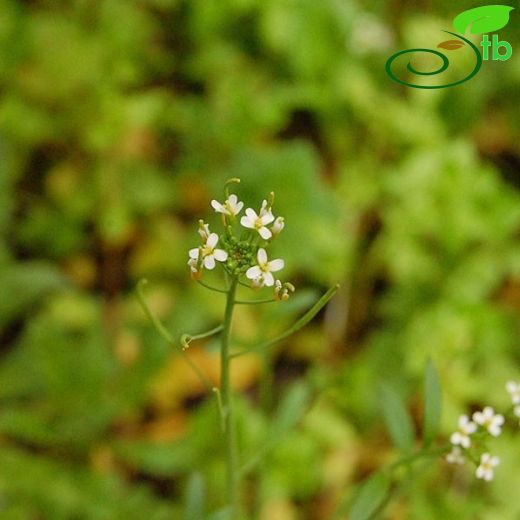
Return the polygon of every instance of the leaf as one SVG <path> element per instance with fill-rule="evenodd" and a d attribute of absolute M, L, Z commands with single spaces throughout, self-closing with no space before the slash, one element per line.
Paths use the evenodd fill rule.
<path fill-rule="evenodd" d="M 379 510 L 385 501 L 388 495 L 390 487 L 390 481 L 387 475 L 382 473 L 378 473 L 363 484 L 351 507 L 349 520 L 368 520 L 372 518 L 375 513 Z"/>
<path fill-rule="evenodd" d="M 430 359 L 425 367 L 424 382 L 424 407 L 423 430 L 423 438 L 425 446 L 429 445 L 438 433 L 441 419 L 442 401 L 441 388 L 439 378 L 437 372 L 433 364 Z"/>
<path fill-rule="evenodd" d="M 474 8 L 464 11 L 455 17 L 453 21 L 453 25 L 457 31 L 463 34 L 469 29 L 471 34 L 481 34 L 498 30 L 507 25 L 509 18 L 509 12 L 515 8 L 505 5 L 488 5 Z"/>
<path fill-rule="evenodd" d="M 401 451 L 406 453 L 410 452 L 413 446 L 414 438 L 414 430 L 412 421 L 401 398 L 393 388 L 387 385 L 381 385 L 381 400 L 382 410 L 388 431 L 392 439 L 395 446 Z"/>
<path fill-rule="evenodd" d="M 309 387 L 302 383 L 295 383 L 283 398 L 280 404 L 273 422 L 270 438 L 268 442 L 277 442 L 281 436 L 290 431 L 298 422 L 304 414 L 308 406 L 310 397 Z"/>
<path fill-rule="evenodd" d="M 4 326 L 24 312 L 51 291 L 61 289 L 67 286 L 67 282 L 56 267 L 48 263 L 34 261 L 23 263 L 6 268 L 0 275 L 0 285 L 2 288 L 2 297 L 0 300 L 0 328 Z"/>
<path fill-rule="evenodd" d="M 200 473 L 193 473 L 188 482 L 185 497 L 185 520 L 199 520 L 205 516 L 206 492 L 204 480 Z"/>
<path fill-rule="evenodd" d="M 449 50 L 456 50 L 466 45 L 463 41 L 454 39 L 455 40 L 449 40 L 442 42 L 437 45 L 438 48 L 443 48 Z"/>
<path fill-rule="evenodd" d="M 232 510 L 230 507 L 225 507 L 224 509 L 220 509 L 220 510 L 212 514 L 208 517 L 208 520 L 231 520 Z"/>

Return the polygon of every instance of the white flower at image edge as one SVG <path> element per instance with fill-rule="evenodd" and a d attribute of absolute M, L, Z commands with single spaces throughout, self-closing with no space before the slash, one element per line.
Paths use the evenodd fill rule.
<path fill-rule="evenodd" d="M 242 226 L 251 229 L 257 230 L 261 237 L 265 240 L 267 240 L 272 237 L 272 232 L 266 226 L 274 221 L 275 219 L 270 209 L 267 208 L 267 201 L 264 200 L 259 215 L 251 208 L 247 208 L 245 211 L 246 215 L 241 218 L 240 222 Z"/>
<path fill-rule="evenodd" d="M 257 257 L 258 265 L 252 267 L 247 270 L 246 275 L 247 278 L 254 281 L 261 280 L 266 286 L 271 287 L 274 285 L 275 281 L 274 276 L 271 274 L 284 268 L 284 261 L 281 259 L 276 259 L 269 262 L 265 249 L 261 248 L 258 250 Z"/>
<path fill-rule="evenodd" d="M 520 403 L 520 384 L 514 381 L 510 381 L 506 384 L 506 388 L 511 397 L 512 401 L 512 403 L 516 405 Z"/>
<path fill-rule="evenodd" d="M 219 239 L 217 233 L 211 233 L 207 239 L 205 245 L 200 248 L 194 248 L 189 251 L 190 260 L 189 262 L 190 268 L 194 263 L 190 261 L 199 261 L 199 250 L 202 254 L 202 263 L 206 269 L 211 270 L 215 267 L 215 261 L 224 262 L 228 256 L 227 252 L 221 249 L 215 249 Z"/>
<path fill-rule="evenodd" d="M 217 213 L 221 213 L 230 216 L 236 216 L 241 211 L 244 204 L 243 202 L 239 202 L 237 197 L 235 194 L 231 194 L 227 200 L 222 204 L 216 200 L 212 200 L 211 205 Z"/>
<path fill-rule="evenodd" d="M 492 407 L 487 406 L 480 412 L 475 412 L 473 415 L 473 420 L 478 424 L 486 428 L 491 435 L 497 437 L 501 432 L 501 427 L 504 423 L 504 417 L 499 414 L 495 414 L 495 413 Z"/>
<path fill-rule="evenodd" d="M 450 440 L 453 445 L 459 445 L 465 448 L 469 448 L 471 444 L 470 435 L 476 431 L 477 427 L 476 423 L 469 421 L 468 415 L 463 415 L 459 417 L 458 426 L 459 424 L 459 430 L 451 435 Z"/>
<path fill-rule="evenodd" d="M 485 453 L 481 455 L 480 464 L 476 470 L 476 477 L 487 481 L 491 481 L 494 476 L 494 467 L 498 466 L 500 462 L 499 458 L 495 456 L 492 457 L 489 453 Z"/>

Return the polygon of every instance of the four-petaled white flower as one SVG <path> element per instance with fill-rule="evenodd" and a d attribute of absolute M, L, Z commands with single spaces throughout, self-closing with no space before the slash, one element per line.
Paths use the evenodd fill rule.
<path fill-rule="evenodd" d="M 506 388 L 509 394 L 511 395 L 512 403 L 516 405 L 520 404 L 520 383 L 518 383 L 514 381 L 510 381 L 506 383 Z"/>
<path fill-rule="evenodd" d="M 265 240 L 267 240 L 272 237 L 272 232 L 266 226 L 274 221 L 275 219 L 270 208 L 266 200 L 264 200 L 259 215 L 251 208 L 247 208 L 245 211 L 246 215 L 241 218 L 240 222 L 242 226 L 251 229 L 257 230 L 261 237 Z"/>
<path fill-rule="evenodd" d="M 470 447 L 471 443 L 470 435 L 476 432 L 477 426 L 474 422 L 470 421 L 467 415 L 461 415 L 458 422 L 459 430 L 455 432 L 451 435 L 450 440 L 453 445 L 459 445 L 467 449 Z"/>
<path fill-rule="evenodd" d="M 487 481 L 491 481 L 494 476 L 494 467 L 498 466 L 500 462 L 499 458 L 495 456 L 492 456 L 488 453 L 482 453 L 480 460 L 480 464 L 476 470 L 476 477 Z"/>
<path fill-rule="evenodd" d="M 451 452 L 446 455 L 446 461 L 451 464 L 461 465 L 464 464 L 465 460 L 463 453 L 460 447 L 458 446 L 453 446 Z"/>
<path fill-rule="evenodd" d="M 194 248 L 189 251 L 189 259 L 188 264 L 193 273 L 194 266 L 198 265 L 199 257 L 200 253 L 202 256 L 202 263 L 206 269 L 211 270 L 215 267 L 215 261 L 223 262 L 227 259 L 228 253 L 221 249 L 215 249 L 219 239 L 217 233 L 211 233 L 208 237 L 205 244 L 199 248 Z"/>
<path fill-rule="evenodd" d="M 257 254 L 258 265 L 249 268 L 246 273 L 246 278 L 253 280 L 253 285 L 260 282 L 268 287 L 272 287 L 275 283 L 273 274 L 271 274 L 284 268 L 284 261 L 281 259 L 276 259 L 268 262 L 267 254 L 264 248 L 259 248 Z"/>
<path fill-rule="evenodd" d="M 495 414 L 495 413 L 492 407 L 487 406 L 480 412 L 475 412 L 473 415 L 473 420 L 478 424 L 486 428 L 491 435 L 497 437 L 501 432 L 501 427 L 504 423 L 504 417 L 499 414 Z"/>
<path fill-rule="evenodd" d="M 277 236 L 283 229 L 285 226 L 285 222 L 283 217 L 277 217 L 274 221 L 272 226 L 271 229 L 273 236 Z"/>
<path fill-rule="evenodd" d="M 244 203 L 239 201 L 235 194 L 231 194 L 227 200 L 222 204 L 216 200 L 212 200 L 211 205 L 216 212 L 224 214 L 230 216 L 236 216 L 242 210 Z"/>

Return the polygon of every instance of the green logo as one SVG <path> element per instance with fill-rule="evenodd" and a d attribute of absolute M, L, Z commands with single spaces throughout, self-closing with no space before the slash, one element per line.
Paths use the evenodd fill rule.
<path fill-rule="evenodd" d="M 493 61 L 506 61 L 512 56 L 512 45 L 508 42 L 499 40 L 498 35 L 493 34 L 491 41 L 487 33 L 499 30 L 508 24 L 510 11 L 515 8 L 505 5 L 488 5 L 467 10 L 457 15 L 452 22 L 457 33 L 449 31 L 442 31 L 455 37 L 455 38 L 438 43 L 437 48 L 453 51 L 468 46 L 473 52 L 475 56 L 475 63 L 473 69 L 463 78 L 446 84 L 436 85 L 427 85 L 411 83 L 398 77 L 394 72 L 394 63 L 402 56 L 412 53 L 426 53 L 440 58 L 442 64 L 434 70 L 428 71 L 421 71 L 414 67 L 410 60 L 406 65 L 406 71 L 418 76 L 434 76 L 442 73 L 449 67 L 450 62 L 446 54 L 438 50 L 423 48 L 408 49 L 396 53 L 387 60 L 385 68 L 390 78 L 396 82 L 409 87 L 424 89 L 435 89 L 451 87 L 461 84 L 472 78 L 479 72 L 483 60 L 490 60 L 490 53 Z M 483 50 L 482 54 L 477 46 L 464 36 L 465 33 L 474 34 L 484 34 L 480 44 Z"/>

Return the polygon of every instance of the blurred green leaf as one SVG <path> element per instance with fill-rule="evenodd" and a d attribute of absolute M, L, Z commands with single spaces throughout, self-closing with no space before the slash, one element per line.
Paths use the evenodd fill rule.
<path fill-rule="evenodd" d="M 65 288 L 67 284 L 66 280 L 55 266 L 42 262 L 28 262 L 21 264 L 5 267 L 0 274 L 0 286 L 2 294 L 0 301 L 0 328 L 3 327 L 28 309 L 51 291 Z"/>
<path fill-rule="evenodd" d="M 362 485 L 355 497 L 350 507 L 349 520 L 368 520 L 373 519 L 385 502 L 389 494 L 391 482 L 386 474 L 382 473 L 377 473 Z"/>
<path fill-rule="evenodd" d="M 380 384 L 380 405 L 387 428 L 395 446 L 402 452 L 407 453 L 411 451 L 414 441 L 414 432 L 413 423 L 411 418 L 402 399 L 395 389 L 387 384 Z"/>
<path fill-rule="evenodd" d="M 206 491 L 204 479 L 200 473 L 193 473 L 188 480 L 185 495 L 185 520 L 200 520 L 204 518 L 206 513 Z"/>

